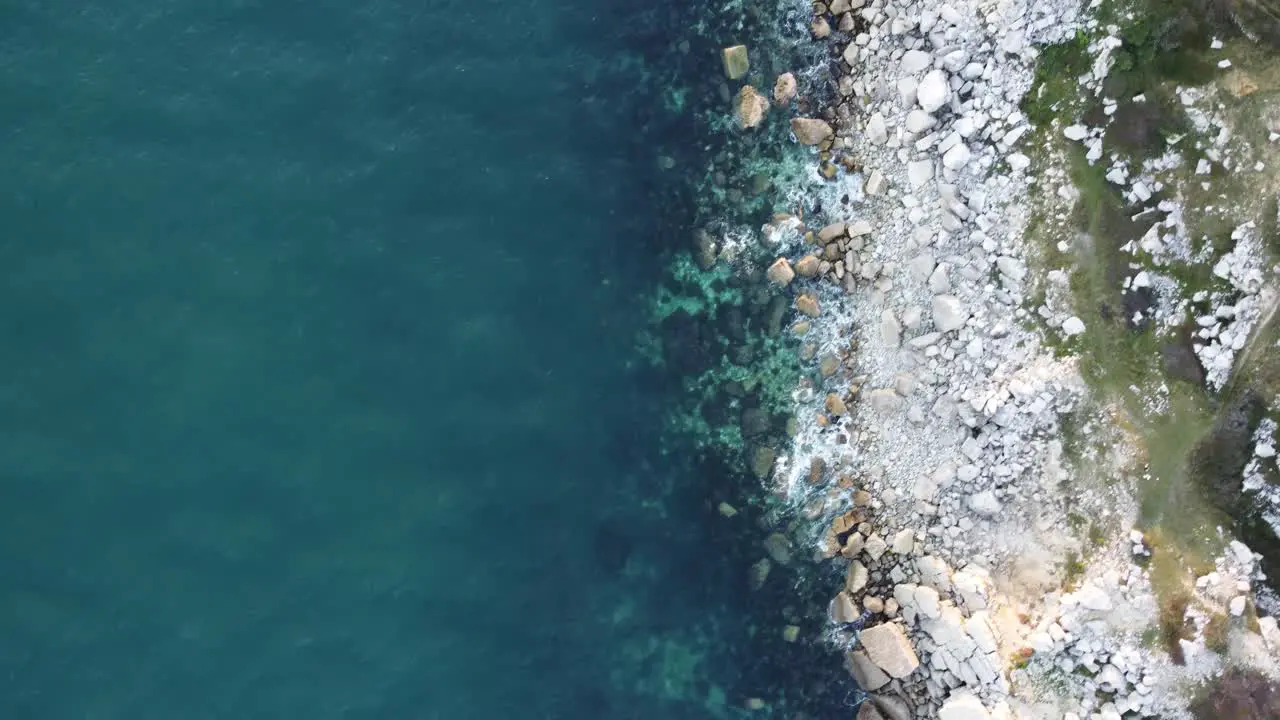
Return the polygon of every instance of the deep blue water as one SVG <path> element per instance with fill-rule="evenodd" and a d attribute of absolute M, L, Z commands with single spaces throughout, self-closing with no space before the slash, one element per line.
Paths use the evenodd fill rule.
<path fill-rule="evenodd" d="M 17 0 L 0 4 L 0 566 L 0 716 L 7 718 L 533 718 L 700 717 L 699 706 L 676 711 L 628 685 L 628 673 L 662 673 L 628 654 L 638 641 L 705 622 L 724 602 L 712 589 L 730 575 L 742 595 L 742 568 L 723 568 L 699 523 L 715 512 L 687 503 L 657 514 L 639 507 L 653 475 L 669 472 L 653 449 L 654 394 L 633 368 L 633 342 L 657 268 L 652 246 L 660 213 L 645 203 L 655 164 L 641 146 L 638 100 L 617 62 L 641 22 L 598 0 L 549 0 L 489 7 L 469 3 L 128 0 L 70 5 Z"/>

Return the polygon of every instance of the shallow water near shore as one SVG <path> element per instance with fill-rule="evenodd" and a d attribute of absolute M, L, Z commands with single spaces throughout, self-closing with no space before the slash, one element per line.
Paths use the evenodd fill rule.
<path fill-rule="evenodd" d="M 4 89 L 0 259 L 0 474 L 0 574 L 0 715 L 15 718 L 553 718 L 703 717 L 741 703 L 760 678 L 803 672 L 796 659 L 753 656 L 747 642 L 775 612 L 760 598 L 747 599 L 740 549 L 705 496 L 708 471 L 658 450 L 663 383 L 636 362 L 635 338 L 648 318 L 645 298 L 661 273 L 668 218 L 647 202 L 663 181 L 643 130 L 653 98 L 638 97 L 640 53 L 658 13 L 560 2 L 481 13 L 471 5 L 242 3 L 229 7 L 129 2 L 83 6 L 76 14 L 30 2 L 0 9 Z"/>

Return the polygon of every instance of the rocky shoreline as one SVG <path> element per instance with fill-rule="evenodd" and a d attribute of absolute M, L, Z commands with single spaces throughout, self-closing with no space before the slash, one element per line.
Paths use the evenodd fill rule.
<path fill-rule="evenodd" d="M 784 118 L 794 142 L 811 149 L 807 177 L 775 182 L 781 202 L 757 233 L 711 226 L 697 232 L 693 254 L 704 271 L 733 267 L 773 318 L 768 333 L 790 335 L 801 371 L 791 381 L 792 416 L 783 439 L 755 430 L 742 409 L 741 450 L 778 503 L 751 584 L 763 586 L 771 564 L 813 563 L 800 574 L 841 574 L 828 606 L 824 641 L 844 650 L 851 681 L 862 693 L 857 718 L 988 718 L 1273 717 L 1280 666 L 1280 633 L 1265 604 L 1263 557 L 1231 536 L 1231 529 L 1207 523 L 1203 543 L 1168 536 L 1181 527 L 1153 511 L 1150 497 L 1163 479 L 1161 449 L 1099 379 L 1105 359 L 1090 343 L 1114 327 L 1137 338 L 1152 332 L 1154 317 L 1172 337 L 1188 322 L 1196 331 L 1202 400 L 1216 402 L 1270 324 L 1272 256 L 1257 225 L 1242 224 L 1188 265 L 1208 265 L 1221 283 L 1211 291 L 1136 261 L 1107 276 L 1112 291 L 1127 298 L 1121 312 L 1082 305 L 1081 276 L 1098 238 L 1076 223 L 1095 209 L 1074 160 L 1105 173 L 1132 222 L 1147 225 L 1135 247 L 1151 251 L 1193 201 L 1175 169 L 1233 170 L 1223 132 L 1195 143 L 1159 136 L 1172 148 L 1137 169 L 1111 149 L 1128 124 L 1158 87 L 1114 101 L 1115 78 L 1129 79 L 1143 44 L 1109 4 L 837 0 L 814 3 L 809 29 L 814 42 L 829 47 L 830 63 L 749 81 L 750 46 L 728 45 L 720 56 L 738 132 L 766 132 Z M 1260 498 L 1274 492 L 1274 423 L 1253 414 L 1242 455 L 1225 472 Z M 1075 47 L 1083 62 L 1072 77 L 1077 96 L 1049 102 L 1060 47 Z M 1155 415 L 1175 415 L 1179 390 L 1162 377 L 1152 387 L 1130 386 Z M 1175 94 L 1190 117 L 1204 91 L 1190 87 Z M 1188 295 L 1184 303 L 1153 301 L 1153 286 Z M 1174 217 L 1174 222 L 1146 224 L 1151 211 Z M 789 315 L 775 300 L 789 296 Z"/>

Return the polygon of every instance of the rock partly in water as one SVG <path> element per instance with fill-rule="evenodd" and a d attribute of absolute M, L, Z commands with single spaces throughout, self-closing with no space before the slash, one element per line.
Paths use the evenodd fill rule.
<path fill-rule="evenodd" d="M 859 634 L 859 639 L 872 662 L 891 676 L 900 679 L 911 675 L 919 666 L 919 660 L 910 641 L 907 637 L 901 625 L 897 623 L 886 623 L 863 631 Z"/>
<path fill-rule="evenodd" d="M 805 293 L 796 298 L 795 303 L 797 310 L 803 314 L 810 317 L 817 317 L 820 313 L 818 302 L 815 296 L 809 293 Z"/>
<path fill-rule="evenodd" d="M 846 654 L 846 660 L 849 671 L 861 689 L 870 692 L 878 690 L 890 682 L 889 676 L 874 663 L 869 658 L 863 650 L 854 650 Z"/>
<path fill-rule="evenodd" d="M 801 144 L 810 146 L 822 143 L 833 137 L 834 131 L 828 123 L 820 119 L 804 118 L 792 118 L 791 123 L 791 128 L 797 139 Z"/>
<path fill-rule="evenodd" d="M 786 258 L 779 258 L 766 270 L 766 276 L 770 282 L 785 287 L 794 279 L 795 273 Z"/>

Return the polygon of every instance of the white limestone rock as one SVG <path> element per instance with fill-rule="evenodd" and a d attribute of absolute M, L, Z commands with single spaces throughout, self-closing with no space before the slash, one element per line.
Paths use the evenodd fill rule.
<path fill-rule="evenodd" d="M 988 490 L 984 490 L 970 496 L 968 500 L 969 507 L 975 512 L 985 517 L 994 517 L 999 514 L 1002 508 L 1002 504 L 992 491 Z"/>
<path fill-rule="evenodd" d="M 1084 332 L 1086 328 L 1084 323 L 1079 317 L 1071 316 L 1062 322 L 1061 329 L 1063 334 L 1069 337 L 1078 335 Z"/>
<path fill-rule="evenodd" d="M 957 144 L 948 149 L 943 157 L 943 166 L 949 169 L 957 171 L 965 167 L 969 162 L 971 158 L 971 152 L 967 146 L 963 144 Z"/>
<path fill-rule="evenodd" d="M 868 140 L 874 144 L 879 145 L 883 145 L 888 139 L 887 125 L 884 117 L 881 113 L 877 112 L 871 115 L 865 127 L 865 135 Z"/>
<path fill-rule="evenodd" d="M 916 94 L 917 102 L 923 110 L 929 113 L 934 113 L 941 109 L 951 98 L 951 92 L 946 72 L 939 69 L 934 69 L 926 74 L 919 84 Z"/>
<path fill-rule="evenodd" d="M 909 75 L 914 75 L 924 70 L 932 65 L 933 61 L 933 57 L 930 53 L 920 50 L 909 50 L 904 54 L 900 64 L 900 69 L 902 73 Z"/>
<path fill-rule="evenodd" d="M 913 190 L 920 190 L 930 181 L 934 178 L 934 164 L 932 160 L 918 160 L 908 163 L 907 173 L 909 183 Z"/>
<path fill-rule="evenodd" d="M 934 295 L 932 302 L 932 311 L 934 323 L 937 330 L 944 333 L 960 329 L 966 324 L 969 314 L 964 308 L 960 300 L 956 296 L 948 294 Z"/>

